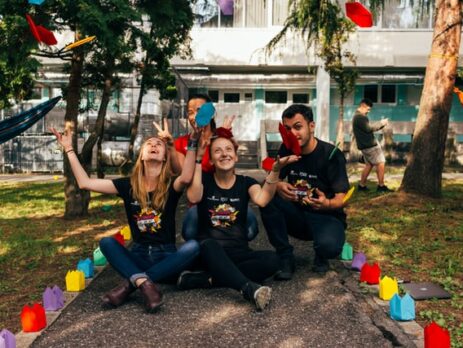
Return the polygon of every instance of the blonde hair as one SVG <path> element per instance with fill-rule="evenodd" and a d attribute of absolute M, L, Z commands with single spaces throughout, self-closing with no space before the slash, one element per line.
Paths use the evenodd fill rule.
<path fill-rule="evenodd" d="M 145 175 L 144 168 L 144 162 L 142 158 L 143 151 L 146 144 L 149 139 L 146 139 L 140 148 L 140 152 L 130 177 L 130 180 L 132 188 L 132 196 L 139 202 L 141 209 L 148 209 L 148 200 L 152 201 L 150 207 L 161 211 L 164 207 L 168 197 L 168 192 L 170 184 L 171 184 L 172 172 L 170 164 L 170 159 L 169 152 L 166 145 L 165 151 L 166 157 L 162 164 L 161 170 L 159 175 L 156 189 L 150 194 L 147 192 L 144 179 Z M 154 139 L 158 137 L 150 137 Z"/>

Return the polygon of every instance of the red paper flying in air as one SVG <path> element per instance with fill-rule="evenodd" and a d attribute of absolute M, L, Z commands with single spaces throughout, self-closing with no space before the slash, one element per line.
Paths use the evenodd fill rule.
<path fill-rule="evenodd" d="M 424 328 L 424 338 L 425 348 L 450 348 L 451 344 L 450 336 L 448 331 L 440 326 L 434 322 L 433 322 Z"/>
<path fill-rule="evenodd" d="M 358 2 L 346 2 L 346 13 L 347 17 L 360 27 L 364 27 L 364 28 L 373 26 L 373 20 L 371 12 L 360 3 Z"/>
<path fill-rule="evenodd" d="M 39 25 L 36 25 L 32 19 L 28 14 L 26 14 L 26 18 L 28 22 L 31 31 L 34 37 L 39 43 L 42 42 L 46 44 L 47 45 L 56 45 L 57 41 L 53 33 L 44 27 Z"/>
<path fill-rule="evenodd" d="M 293 154 L 298 156 L 301 155 L 301 149 L 298 141 L 294 134 L 290 131 L 287 130 L 281 122 L 279 125 L 279 131 L 282 137 L 282 140 L 285 147 L 289 150 L 293 152 Z"/>
<path fill-rule="evenodd" d="M 361 270 L 360 277 L 360 282 L 365 282 L 368 284 L 379 284 L 380 274 L 381 276 L 381 271 L 379 265 L 376 263 L 372 265 L 365 263 L 362 268 Z"/>
<path fill-rule="evenodd" d="M 273 158 L 267 157 L 262 162 L 262 168 L 266 171 L 271 171 L 274 163 L 275 163 L 275 160 Z"/>

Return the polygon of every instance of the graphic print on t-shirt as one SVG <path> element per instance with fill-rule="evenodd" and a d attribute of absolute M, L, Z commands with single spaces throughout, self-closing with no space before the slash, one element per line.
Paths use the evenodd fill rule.
<path fill-rule="evenodd" d="M 224 203 L 214 207 L 214 209 L 209 209 L 212 226 L 217 227 L 227 227 L 232 225 L 236 220 L 239 212 L 235 208 L 228 204 Z"/>
<path fill-rule="evenodd" d="M 308 196 L 312 190 L 312 188 L 310 184 L 305 180 L 303 179 L 298 179 L 294 184 L 295 189 L 296 187 L 295 193 L 299 199 L 301 199 Z"/>
<path fill-rule="evenodd" d="M 139 213 L 135 214 L 134 217 L 137 223 L 138 229 L 139 227 L 140 232 L 145 233 L 147 232 L 152 233 L 156 233 L 161 227 L 161 217 L 162 213 L 157 211 L 153 209 L 142 209 Z"/>

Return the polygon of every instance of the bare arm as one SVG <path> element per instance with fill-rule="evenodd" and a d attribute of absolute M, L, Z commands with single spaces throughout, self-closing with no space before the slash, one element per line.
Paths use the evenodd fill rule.
<path fill-rule="evenodd" d="M 208 143 L 207 139 L 201 138 L 200 145 L 197 152 L 195 168 L 192 184 L 187 188 L 187 198 L 190 203 L 196 204 L 200 202 L 202 198 L 203 194 L 202 173 L 202 166 L 201 164 L 203 155 L 204 155 L 206 147 L 207 147 Z"/>
<path fill-rule="evenodd" d="M 82 166 L 77 156 L 72 147 L 72 135 L 65 131 L 64 134 L 60 134 L 56 129 L 50 127 L 50 129 L 56 137 L 59 144 L 63 146 L 64 150 L 68 157 L 71 167 L 73 173 L 77 181 L 79 188 L 96 192 L 104 193 L 109 194 L 117 194 L 118 192 L 112 181 L 113 180 L 93 178 L 89 177 L 87 173 Z"/>
<path fill-rule="evenodd" d="M 265 180 L 265 181 L 262 187 L 259 185 L 254 185 L 249 188 L 249 194 L 253 202 L 260 207 L 264 207 L 270 202 L 274 195 L 276 191 L 279 180 L 279 172 L 281 168 L 288 164 L 296 162 L 301 157 L 294 155 L 289 156 L 277 159 L 273 166 L 272 170 Z"/>
<path fill-rule="evenodd" d="M 183 191 L 183 189 L 191 183 L 195 173 L 195 167 L 196 163 L 195 163 L 197 152 L 197 143 L 198 133 L 194 132 L 190 137 L 190 145 L 188 146 L 187 153 L 184 160 L 180 176 L 175 179 L 174 184 L 174 189 L 178 192 Z M 201 166 L 201 164 L 198 165 Z"/>

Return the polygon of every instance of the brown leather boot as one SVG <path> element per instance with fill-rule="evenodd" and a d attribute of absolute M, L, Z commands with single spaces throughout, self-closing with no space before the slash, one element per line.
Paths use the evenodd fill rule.
<path fill-rule="evenodd" d="M 123 282 L 104 295 L 102 298 L 103 301 L 106 305 L 119 306 L 125 302 L 131 293 L 135 291 L 136 289 L 128 280 L 124 280 Z"/>
<path fill-rule="evenodd" d="M 144 299 L 145 307 L 148 312 L 152 312 L 159 308 L 163 304 L 162 299 L 162 294 L 158 288 L 151 280 L 147 279 L 138 287 Z"/>

